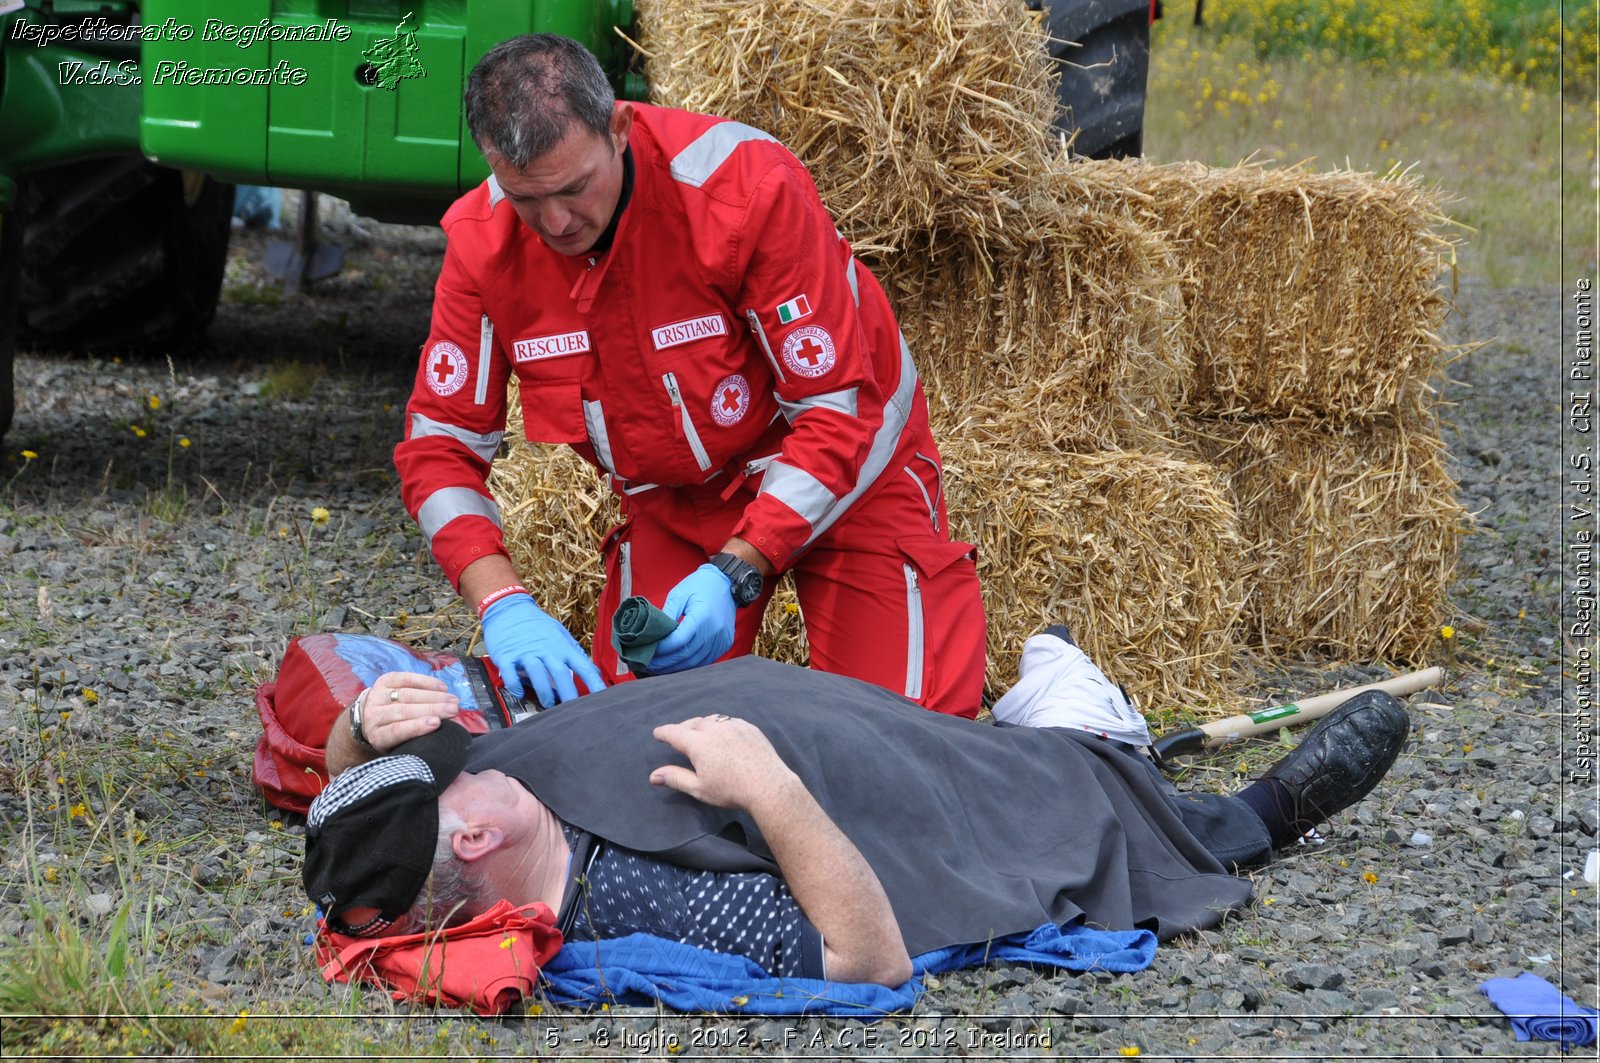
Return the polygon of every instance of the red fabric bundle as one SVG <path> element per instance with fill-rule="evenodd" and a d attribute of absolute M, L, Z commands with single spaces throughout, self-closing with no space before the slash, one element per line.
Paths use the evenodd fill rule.
<path fill-rule="evenodd" d="M 560 950 L 562 939 L 549 906 L 538 902 L 516 908 L 504 899 L 468 923 L 443 931 L 376 938 L 356 938 L 335 933 L 320 925 L 316 952 L 325 979 L 347 983 L 353 980 L 383 989 L 395 999 L 457 1008 L 469 1007 L 481 1016 L 500 1014 L 531 993 L 541 967 Z"/>

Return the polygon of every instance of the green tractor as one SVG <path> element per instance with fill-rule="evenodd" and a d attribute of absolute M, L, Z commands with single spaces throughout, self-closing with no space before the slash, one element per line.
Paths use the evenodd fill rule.
<path fill-rule="evenodd" d="M 527 32 L 554 32 L 579 40 L 601 58 L 622 97 L 643 100 L 648 92 L 616 30 L 634 21 L 629 0 L 0 0 L 0 435 L 10 426 L 13 408 L 12 360 L 15 350 L 130 351 L 180 343 L 201 333 L 214 315 L 225 264 L 235 183 L 313 189 L 346 198 L 355 212 L 384 221 L 430 223 L 488 172 L 466 132 L 460 97 L 465 76 L 479 57 L 501 39 Z M 1084 46 L 1064 50 L 1063 102 L 1085 155 L 1138 153 L 1148 46 L 1148 0 L 1047 0 L 1049 27 Z"/>

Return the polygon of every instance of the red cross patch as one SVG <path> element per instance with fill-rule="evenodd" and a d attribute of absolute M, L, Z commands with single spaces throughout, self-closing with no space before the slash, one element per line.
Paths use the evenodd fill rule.
<path fill-rule="evenodd" d="M 797 328 L 784 339 L 781 353 L 784 364 L 797 375 L 808 378 L 821 377 L 832 368 L 836 360 L 835 346 L 830 334 L 823 327 L 813 325 Z"/>
<path fill-rule="evenodd" d="M 441 397 L 447 397 L 460 390 L 465 383 L 468 375 L 468 364 L 462 350 L 454 344 L 446 341 L 441 341 L 434 344 L 424 357 L 423 372 L 429 388 Z"/>
<path fill-rule="evenodd" d="M 711 412 L 714 420 L 719 426 L 729 427 L 742 420 L 750 406 L 751 389 L 747 379 L 741 374 L 734 373 L 724 378 L 716 385 L 712 395 Z"/>

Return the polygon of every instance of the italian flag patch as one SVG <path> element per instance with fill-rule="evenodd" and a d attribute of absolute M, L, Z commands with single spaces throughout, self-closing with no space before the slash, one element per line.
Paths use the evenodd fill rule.
<path fill-rule="evenodd" d="M 806 296 L 803 294 L 778 306 L 776 312 L 780 323 L 788 324 L 810 315 L 812 311 Z"/>

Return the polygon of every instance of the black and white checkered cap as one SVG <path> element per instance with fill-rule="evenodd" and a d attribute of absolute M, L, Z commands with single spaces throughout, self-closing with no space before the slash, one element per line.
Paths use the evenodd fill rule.
<path fill-rule="evenodd" d="M 437 730 L 396 748 L 389 755 L 354 766 L 337 776 L 313 802 L 308 812 L 303 883 L 311 899 L 323 908 L 330 929 L 355 936 L 378 936 L 411 907 L 430 874 L 438 836 L 438 798 L 465 766 L 472 736 L 454 721 L 444 721 Z M 345 910 L 374 909 L 376 914 L 351 925 L 341 917 Z"/>

